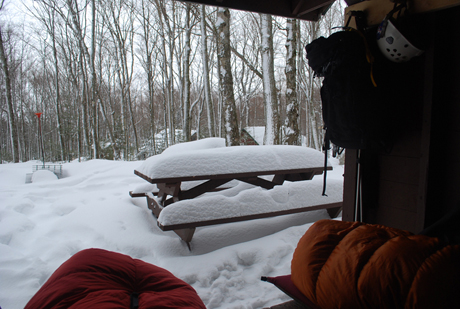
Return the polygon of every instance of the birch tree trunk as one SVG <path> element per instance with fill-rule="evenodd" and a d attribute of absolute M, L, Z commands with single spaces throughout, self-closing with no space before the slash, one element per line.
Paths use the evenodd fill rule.
<path fill-rule="evenodd" d="M 217 20 L 216 25 L 218 33 L 218 39 L 217 52 L 220 69 L 219 78 L 221 82 L 221 87 L 220 91 L 222 96 L 223 112 L 224 119 L 225 135 L 227 146 L 235 146 L 240 144 L 240 134 L 238 126 L 236 107 L 233 89 L 233 80 L 231 68 L 230 30 L 230 12 L 228 8 L 218 8 L 217 13 Z"/>
<path fill-rule="evenodd" d="M 169 90 L 169 79 L 167 55 L 166 42 L 166 33 L 164 24 L 162 16 L 163 16 L 162 12 L 164 3 L 158 0 L 154 0 L 155 2 L 155 6 L 158 12 L 157 16 L 157 20 L 159 25 L 159 34 L 162 39 L 160 40 L 161 44 L 161 52 L 162 60 L 161 65 L 162 87 L 163 107 L 164 111 L 163 115 L 164 129 L 164 148 L 168 148 L 169 144 L 168 130 L 169 126 Z"/>
<path fill-rule="evenodd" d="M 26 125 L 25 106 L 24 101 L 25 103 L 25 93 L 26 91 L 24 86 L 26 83 L 23 65 L 26 63 L 22 60 L 19 67 L 20 74 L 19 87 L 19 99 L 20 105 L 19 109 L 21 114 L 19 119 L 21 130 L 19 130 L 18 135 L 18 140 L 21 156 L 20 154 L 20 158 L 24 161 L 28 161 L 31 156 L 30 156 L 29 152 L 31 147 L 29 147 L 29 143 L 26 143 L 27 136 L 26 133 Z M 24 46 L 22 48 L 22 55 L 27 52 Z M 22 56 L 21 59 L 25 59 Z M 1 163 L 1 156 L 0 161 Z"/>
<path fill-rule="evenodd" d="M 150 25 L 151 19 L 150 20 L 151 12 L 149 8 L 146 3 L 142 0 L 141 7 L 141 14 L 140 21 L 142 26 L 143 40 L 145 51 L 145 57 L 143 60 L 144 64 L 143 66 L 147 76 L 148 92 L 148 99 L 150 110 L 150 133 L 152 144 L 153 154 L 156 154 L 156 146 L 155 135 L 156 131 L 155 124 L 155 116 L 154 93 L 155 93 L 154 86 L 154 82 L 153 61 L 152 57 L 154 48 L 154 42 L 156 41 L 156 37 L 152 38 L 151 37 Z"/>
<path fill-rule="evenodd" d="M 129 6 L 125 7 L 124 1 L 116 2 L 108 1 L 104 18 L 113 39 L 113 46 L 117 62 L 117 72 L 121 93 L 123 117 L 122 117 L 125 122 L 125 152 L 129 157 L 129 138 L 130 132 L 127 119 L 131 125 L 131 132 L 134 138 L 135 155 L 139 154 L 139 142 L 133 108 L 133 104 L 131 96 L 131 87 L 133 75 L 134 57 L 133 53 L 134 39 L 134 12 L 133 8 Z"/>
<path fill-rule="evenodd" d="M 101 94 L 100 88 L 98 88 L 98 102 L 105 126 L 105 130 L 107 130 L 110 139 L 113 156 L 114 160 L 120 160 L 120 153 L 118 147 L 118 143 L 115 137 L 114 131 L 113 127 L 117 124 L 114 120 L 114 115 L 113 108 L 110 95 L 104 100 Z M 103 56 L 102 52 L 103 48 L 102 48 L 104 40 L 103 36 L 103 32 L 104 28 L 100 27 L 99 33 L 97 36 L 100 40 L 98 44 L 99 46 L 99 59 L 100 59 L 98 67 L 99 77 L 100 82 L 97 84 L 102 85 L 103 83 L 103 78 L 104 74 L 102 62 Z M 105 100 L 110 110 L 110 115 L 108 115 L 106 106 L 105 106 L 104 102 Z M 111 68 L 109 64 L 108 68 L 107 73 L 110 77 L 110 72 Z M 110 91 L 110 85 L 108 85 L 108 91 Z"/>
<path fill-rule="evenodd" d="M 66 158 L 64 142 L 64 138 L 63 129 L 60 110 L 60 103 L 61 99 L 60 95 L 59 74 L 59 68 L 57 52 L 56 43 L 55 19 L 55 15 L 54 11 L 51 11 L 51 16 L 50 25 L 51 27 L 50 32 L 52 39 L 52 46 L 54 59 L 55 79 L 55 99 L 56 119 L 57 123 L 58 133 L 60 148 L 60 155 L 62 162 Z"/>
<path fill-rule="evenodd" d="M 0 83 L 3 87 L 2 112 L 4 123 L 0 137 L 4 159 L 11 160 L 14 139 L 9 136 L 17 131 L 17 151 L 20 161 L 36 156 L 36 141 L 33 137 L 38 123 L 33 111 L 44 112 L 43 124 L 46 152 L 51 159 L 61 160 L 66 154 L 90 158 L 99 157 L 112 149 L 95 148 L 111 141 L 114 158 L 120 157 L 127 160 L 133 157 L 136 138 L 140 149 L 156 150 L 164 147 L 163 142 L 153 136 L 160 130 L 170 146 L 174 140 L 175 129 L 184 128 L 184 133 L 195 129 L 205 137 L 219 134 L 227 139 L 227 132 L 241 133 L 240 128 L 251 125 L 263 126 L 266 120 L 264 110 L 270 110 L 282 117 L 278 125 L 271 117 L 267 123 L 267 137 L 271 137 L 271 144 L 276 136 L 276 126 L 283 125 L 279 143 L 295 144 L 295 130 L 301 123 L 303 144 L 304 130 L 308 130 L 308 146 L 320 149 L 323 134 L 319 90 L 321 79 L 313 77 L 302 54 L 305 45 L 337 24 L 332 14 L 335 9 L 331 8 L 319 23 L 298 22 L 298 31 L 302 27 L 303 36 L 297 35 L 297 63 L 290 65 L 290 50 L 284 46 L 286 31 L 279 31 L 281 18 L 273 18 L 273 31 L 266 31 L 268 22 L 257 14 L 231 10 L 231 66 L 229 55 L 217 50 L 217 42 L 226 37 L 217 32 L 216 26 L 224 21 L 208 8 L 191 6 L 190 23 L 193 31 L 186 24 L 186 5 L 170 0 L 144 0 L 140 1 L 110 0 L 36 0 L 28 8 L 37 35 L 28 37 L 28 30 L 17 40 L 23 25 L 15 19 L 15 32 L 7 34 L 5 25 L 1 35 L 10 78 L 9 99 L 4 74 L 0 71 Z M 271 56 L 275 60 L 276 83 L 269 84 Z M 268 42 L 271 34 L 274 55 L 264 54 L 264 66 L 261 60 L 263 38 L 267 53 L 271 48 Z M 300 119 L 296 119 L 294 95 L 294 87 L 301 108 Z M 19 58 L 18 41 L 28 47 Z M 188 35 L 191 47 L 201 43 L 200 49 L 192 49 L 188 55 Z M 201 31 L 192 27 L 201 15 Z M 286 57 L 285 73 L 277 64 Z M 240 144 L 230 133 L 228 144 Z M 8 111 L 16 124 L 10 127 Z M 286 93 L 279 91 L 282 85 L 288 87 Z M 261 23 L 265 23 L 263 37 Z M 291 82 L 291 77 L 296 75 L 297 79 Z M 8 98 L 12 106 L 11 110 L 7 103 Z M 228 81 L 233 84 L 233 88 L 228 87 Z M 238 118 L 235 126 L 231 121 Z"/>
<path fill-rule="evenodd" d="M 201 49 L 203 68 L 203 80 L 205 96 L 204 96 L 206 103 L 207 114 L 208 132 L 208 136 L 212 137 L 216 136 L 214 121 L 214 112 L 211 94 L 210 84 L 209 67 L 208 65 L 209 61 L 207 42 L 206 19 L 206 5 L 201 5 L 201 41 L 202 51 Z"/>
<path fill-rule="evenodd" d="M 55 89 L 54 99 L 54 103 L 56 115 L 56 123 L 59 143 L 60 157 L 61 161 L 67 158 L 65 131 L 61 111 L 61 105 L 60 72 L 58 52 L 57 44 L 59 39 L 63 42 L 65 38 L 63 33 L 59 38 L 56 26 L 61 24 L 56 18 L 57 15 L 62 17 L 62 12 L 56 9 L 56 3 L 52 1 L 47 2 L 43 1 L 41 2 L 37 1 L 37 12 L 33 15 L 42 23 L 51 39 L 52 45 L 51 44 L 53 58 L 54 72 L 54 85 Z M 64 58 L 66 57 L 64 49 Z"/>
<path fill-rule="evenodd" d="M 4 46 L 4 33 L 2 28 L 0 28 L 0 56 L 2 63 L 2 68 L 5 80 L 6 100 L 7 100 L 8 110 L 9 125 L 10 131 L 10 136 L 12 148 L 12 154 L 13 162 L 18 163 L 19 161 L 19 147 L 18 134 L 16 125 L 16 121 L 13 104 L 12 98 L 11 87 L 11 83 L 7 57 Z"/>
<path fill-rule="evenodd" d="M 185 49 L 184 53 L 183 66 L 183 95 L 184 93 L 183 102 L 183 128 L 185 140 L 187 142 L 191 140 L 191 118 L 190 111 L 191 107 L 190 96 L 190 58 L 191 48 L 190 44 L 191 30 L 190 17 L 191 3 L 185 3 L 186 8 L 185 27 Z"/>
<path fill-rule="evenodd" d="M 87 148 L 95 148 L 95 141 L 90 136 L 90 132 L 91 128 L 90 123 L 92 124 L 92 115 L 89 114 L 91 110 L 88 106 L 89 102 L 91 102 L 90 93 L 91 90 L 88 84 L 87 70 L 84 63 L 88 63 L 88 66 L 91 67 L 91 58 L 88 49 L 87 45 L 85 44 L 84 35 L 80 22 L 80 11 L 78 7 L 78 3 L 71 0 L 66 0 L 67 7 L 69 11 L 70 15 L 68 18 L 71 18 L 72 22 L 69 21 L 69 25 L 71 24 L 74 35 L 78 45 L 80 56 L 81 75 L 82 79 L 83 89 L 83 130 Z M 65 13 L 58 11 L 58 13 L 67 18 Z"/>
<path fill-rule="evenodd" d="M 308 133 L 307 138 L 310 141 L 308 146 L 320 150 L 322 147 L 322 137 L 323 127 L 321 123 L 322 116 L 321 115 L 321 102 L 316 102 L 315 97 L 315 91 L 319 89 L 321 85 L 316 85 L 315 82 L 314 74 L 310 66 L 308 66 L 307 93 L 306 112 L 306 116 L 308 120 L 309 125 L 307 131 Z M 311 42 L 319 36 L 320 24 L 318 23 L 308 22 L 308 30 Z"/>
<path fill-rule="evenodd" d="M 163 72 L 165 77 L 166 91 L 165 89 L 166 97 L 166 112 L 167 122 L 165 122 L 165 130 L 167 139 L 169 133 L 169 145 L 173 145 L 175 141 L 174 100 L 174 63 L 175 35 L 175 8 L 176 2 L 171 0 L 171 12 L 167 13 L 164 1 L 154 0 L 158 11 L 158 17 L 161 27 L 161 31 L 164 35 L 163 46 L 164 67 Z M 168 50 L 166 50 L 166 43 L 165 45 L 166 37 L 168 40 Z"/>
<path fill-rule="evenodd" d="M 265 126 L 264 145 L 271 145 L 280 144 L 280 119 L 278 107 L 277 91 L 275 83 L 274 66 L 274 53 L 273 44 L 272 21 L 272 16 L 267 14 L 260 14 L 261 19 L 262 55 L 263 86 L 265 110 Z"/>
<path fill-rule="evenodd" d="M 286 22 L 287 35 L 286 46 L 286 65 L 285 69 L 286 81 L 286 115 L 283 139 L 283 144 L 296 145 L 300 145 L 299 107 L 299 103 L 297 97 L 297 93 L 296 89 L 297 87 L 296 72 L 297 68 L 296 61 L 296 43 L 297 23 L 296 19 L 287 19 Z"/>
<path fill-rule="evenodd" d="M 95 0 L 92 0 L 91 3 L 92 9 L 91 32 L 91 52 L 90 56 L 91 84 L 91 99 L 92 115 L 91 119 L 92 123 L 93 152 L 93 158 L 96 159 L 99 157 L 100 148 L 99 144 L 97 118 L 98 110 L 97 106 L 98 94 L 95 64 L 96 46 L 95 39 L 96 17 L 96 13 Z"/>
<path fill-rule="evenodd" d="M 222 137 L 224 133 L 223 124 L 224 123 L 223 116 L 223 103 L 222 94 L 220 90 L 218 93 L 218 137 Z M 219 76 L 218 81 L 218 90 L 222 89 L 222 81 L 220 77 L 221 75 L 221 68 L 219 64 L 219 55 L 220 54 L 216 53 L 217 63 L 217 75 Z M 216 37 L 216 43 L 217 49 L 219 44 L 218 42 L 219 38 L 217 34 Z"/>
<path fill-rule="evenodd" d="M 168 110 L 169 136 L 170 145 L 174 145 L 176 141 L 175 126 L 175 116 L 174 83 L 174 62 L 175 38 L 175 29 L 176 25 L 175 20 L 175 3 L 173 0 L 171 3 L 171 15 L 167 14 L 164 4 L 162 7 L 163 8 L 162 12 L 168 29 L 168 34 L 169 42 L 168 40 L 169 50 L 169 59 L 167 63 L 169 67 L 168 88 L 168 95 L 169 99 Z"/>

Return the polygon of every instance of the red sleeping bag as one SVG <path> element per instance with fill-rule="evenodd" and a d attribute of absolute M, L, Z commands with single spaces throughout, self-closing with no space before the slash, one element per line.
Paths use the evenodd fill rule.
<path fill-rule="evenodd" d="M 122 309 L 137 308 L 141 309 L 154 308 L 205 308 L 204 304 L 191 286 L 173 275 L 168 271 L 159 267 L 125 255 L 100 249 L 87 249 L 77 253 L 59 267 L 28 303 L 24 309 L 59 308 L 99 308 Z"/>
<path fill-rule="evenodd" d="M 295 286 L 316 306 L 323 309 L 332 308 L 460 308 L 460 245 L 444 245 L 438 238 L 421 235 L 415 235 L 409 232 L 379 225 L 374 225 L 357 222 L 347 222 L 328 220 L 320 220 L 313 225 L 301 239 L 294 253 L 291 266 L 291 279 Z"/>

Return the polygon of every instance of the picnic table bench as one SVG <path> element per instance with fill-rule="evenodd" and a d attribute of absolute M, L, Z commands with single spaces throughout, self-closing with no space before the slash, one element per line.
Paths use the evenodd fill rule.
<path fill-rule="evenodd" d="M 204 201 L 202 197 L 197 197 L 210 192 L 227 189 L 226 185 L 235 180 L 253 185 L 265 189 L 271 189 L 288 181 L 292 182 L 310 180 L 316 175 L 321 175 L 324 170 L 323 162 L 324 158 L 322 153 L 311 148 L 296 146 L 276 145 L 278 146 L 244 146 L 222 147 L 189 151 L 182 151 L 178 153 L 166 153 L 148 158 L 134 173 L 151 184 L 155 184 L 157 188 L 143 189 L 129 192 L 132 197 L 146 197 L 149 208 L 157 219 L 158 225 L 163 231 L 173 230 L 179 236 L 189 245 L 195 231 L 196 227 L 270 217 L 319 209 L 327 209 L 332 218 L 337 216 L 342 206 L 341 197 L 324 204 L 307 203 L 285 209 L 269 209 L 262 211 L 251 212 L 251 205 L 244 205 L 245 210 L 235 215 L 231 210 L 232 206 L 218 208 L 223 196 L 214 196 L 213 206 L 200 209 L 197 205 Z M 200 218 L 200 213 L 207 215 Z M 191 212 L 196 215 L 186 215 Z M 174 212 L 172 205 L 181 207 L 175 207 Z M 221 215 L 228 212 L 228 216 Z M 161 220 L 164 216 L 168 220 Z M 328 171 L 333 168 L 328 166 Z M 321 190 L 316 194 L 321 195 Z"/>

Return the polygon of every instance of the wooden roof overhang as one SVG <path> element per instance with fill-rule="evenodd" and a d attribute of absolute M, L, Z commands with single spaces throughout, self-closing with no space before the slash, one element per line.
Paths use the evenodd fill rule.
<path fill-rule="evenodd" d="M 294 18 L 303 20 L 316 21 L 324 14 L 335 1 L 336 0 L 266 0 L 262 1 L 258 0 L 188 0 L 186 1 L 196 3 L 214 6 L 225 7 L 232 9 L 269 14 L 289 18 Z"/>
<path fill-rule="evenodd" d="M 198 4 L 202 4 L 258 13 L 269 14 L 289 18 L 295 18 L 300 20 L 317 21 L 324 15 L 336 0 L 266 0 L 262 1 L 258 0 L 179 0 Z M 368 25 L 375 25 L 381 22 L 384 16 L 392 9 L 394 2 L 398 2 L 398 0 L 345 0 L 348 7 L 345 11 L 354 10 L 366 10 Z M 410 0 L 410 5 L 409 10 L 413 13 L 427 12 L 460 5 L 460 0 Z"/>

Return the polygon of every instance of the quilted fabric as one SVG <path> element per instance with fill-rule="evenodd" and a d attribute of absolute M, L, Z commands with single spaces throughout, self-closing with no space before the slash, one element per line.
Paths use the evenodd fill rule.
<path fill-rule="evenodd" d="M 164 269 L 137 259 L 133 259 L 129 256 L 100 249 L 87 249 L 77 253 L 59 267 L 48 280 L 26 305 L 25 309 L 54 308 L 75 308 L 122 309 L 137 308 L 141 309 L 152 308 L 206 308 L 193 288 Z"/>
<path fill-rule="evenodd" d="M 291 279 L 300 291 L 320 308 L 460 308 L 458 293 L 460 289 L 460 246 L 446 245 L 437 238 L 413 234 L 409 232 L 379 225 L 373 225 L 356 222 L 348 222 L 329 220 L 322 220 L 315 223 L 300 240 L 293 257 L 291 265 Z"/>

